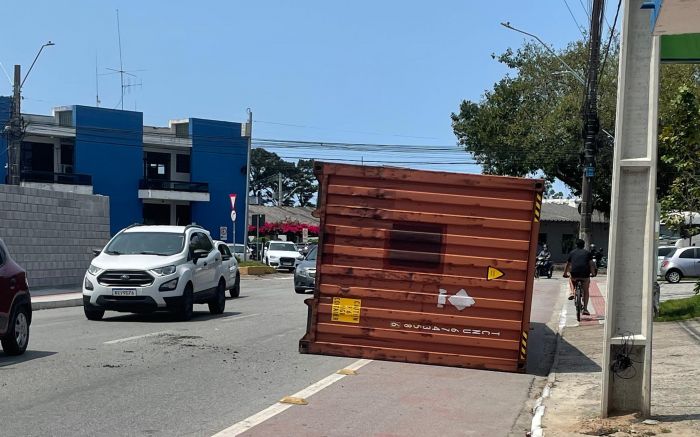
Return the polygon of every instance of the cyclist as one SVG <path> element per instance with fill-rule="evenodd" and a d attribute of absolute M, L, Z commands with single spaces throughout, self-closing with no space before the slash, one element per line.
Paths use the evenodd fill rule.
<path fill-rule="evenodd" d="M 596 267 L 594 263 L 592 254 L 584 248 L 586 243 L 579 238 L 576 242 L 576 249 L 571 252 L 568 257 L 563 276 L 570 277 L 570 293 L 568 299 L 574 300 L 575 280 L 581 280 L 583 291 L 583 315 L 590 315 L 588 309 L 590 277 L 596 276 Z"/>

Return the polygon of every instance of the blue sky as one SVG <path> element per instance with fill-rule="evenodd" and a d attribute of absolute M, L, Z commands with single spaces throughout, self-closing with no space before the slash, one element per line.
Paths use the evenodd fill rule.
<path fill-rule="evenodd" d="M 120 97 L 119 76 L 102 75 L 119 66 L 115 9 L 120 11 L 124 69 L 137 75 L 143 86 L 131 88 L 125 99 L 125 108 L 143 111 L 145 124 L 166 125 L 169 119 L 195 117 L 243 121 L 249 106 L 254 112 L 254 137 L 261 138 L 367 143 L 457 146 L 450 124 L 450 113 L 457 110 L 462 99 L 475 99 L 507 72 L 490 55 L 522 44 L 524 37 L 499 25 L 502 20 L 536 34 L 556 48 L 582 36 L 563 0 L 537 1 L 508 0 L 476 1 L 459 0 L 315 1 L 74 1 L 64 2 L 29 0 L 5 3 L 0 61 L 11 75 L 13 64 L 20 63 L 26 71 L 40 45 L 50 39 L 57 44 L 45 50 L 24 86 L 23 112 L 48 114 L 53 106 L 95 103 L 95 63 L 97 55 L 100 100 L 105 107 L 117 107 Z M 274 150 L 284 156 L 425 162 L 469 162 L 466 152 L 415 153 L 368 153 Z M 566 0 L 578 22 L 585 26 L 589 0 Z M 415 165 L 411 167 L 479 172 L 474 165 Z M 9 96 L 12 87 L 0 72 L 0 94 Z M 617 2 L 609 1 L 607 17 L 611 24 Z"/>

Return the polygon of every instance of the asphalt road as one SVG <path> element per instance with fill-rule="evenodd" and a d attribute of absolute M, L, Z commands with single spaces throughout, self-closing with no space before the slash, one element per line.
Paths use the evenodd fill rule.
<path fill-rule="evenodd" d="M 167 313 L 146 316 L 109 313 L 102 322 L 87 322 L 80 307 L 37 311 L 33 322 L 29 351 L 19 359 L 0 354 L 0 435 L 35 436 L 93 436 L 97 435 L 142 436 L 211 436 L 355 362 L 355 359 L 298 354 L 296 344 L 305 331 L 306 315 L 305 296 L 294 294 L 290 277 L 244 281 L 240 299 L 229 299 L 224 316 L 210 316 L 205 305 L 195 307 L 196 317 L 190 322 L 175 322 Z M 348 377 L 311 397 L 310 406 L 296 406 L 251 430 L 253 435 L 375 435 L 422 429 L 424 435 L 453 435 L 438 430 L 473 430 L 469 435 L 506 435 L 513 429 L 521 429 L 528 424 L 515 422 L 523 416 L 535 377 L 546 374 L 551 364 L 554 335 L 544 324 L 550 319 L 559 293 L 557 280 L 540 280 L 535 289 L 527 375 L 373 361 L 360 370 L 360 375 Z M 439 427 L 430 426 L 433 418 L 451 417 Z M 432 398 L 436 409 L 422 408 Z M 422 422 L 422 428 L 410 427 L 416 421 Z M 368 408 L 374 401 L 384 408 Z M 356 387 L 344 392 L 343 387 Z"/>
<path fill-rule="evenodd" d="M 11 436 L 142 436 L 208 436 L 327 376 L 355 360 L 349 359 L 298 354 L 297 343 L 305 330 L 306 314 L 305 296 L 294 294 L 291 279 L 243 281 L 240 299 L 228 299 L 224 316 L 210 316 L 205 305 L 195 305 L 196 316 L 189 322 L 176 322 L 168 314 L 128 315 L 108 312 L 102 322 L 87 322 L 80 307 L 37 311 L 32 324 L 29 350 L 20 358 L 9 357 L 0 352 L 0 435 Z"/>

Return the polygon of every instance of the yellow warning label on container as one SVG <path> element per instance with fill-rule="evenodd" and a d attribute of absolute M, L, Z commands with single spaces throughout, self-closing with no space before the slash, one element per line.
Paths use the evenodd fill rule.
<path fill-rule="evenodd" d="M 493 267 L 489 266 L 487 272 L 487 280 L 492 280 L 500 278 L 504 276 L 505 274 L 501 271 L 500 270 Z"/>
<path fill-rule="evenodd" d="M 331 320 L 333 321 L 351 323 L 360 323 L 361 299 L 355 299 L 334 297 L 332 305 L 332 315 Z"/>

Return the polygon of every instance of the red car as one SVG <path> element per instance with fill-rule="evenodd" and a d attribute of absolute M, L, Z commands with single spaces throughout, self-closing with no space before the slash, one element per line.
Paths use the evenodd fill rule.
<path fill-rule="evenodd" d="M 30 294 L 25 271 L 13 261 L 3 241 L 0 238 L 0 342 L 5 353 L 9 355 L 19 355 L 25 352 L 29 339 L 29 331 L 32 315 Z"/>

